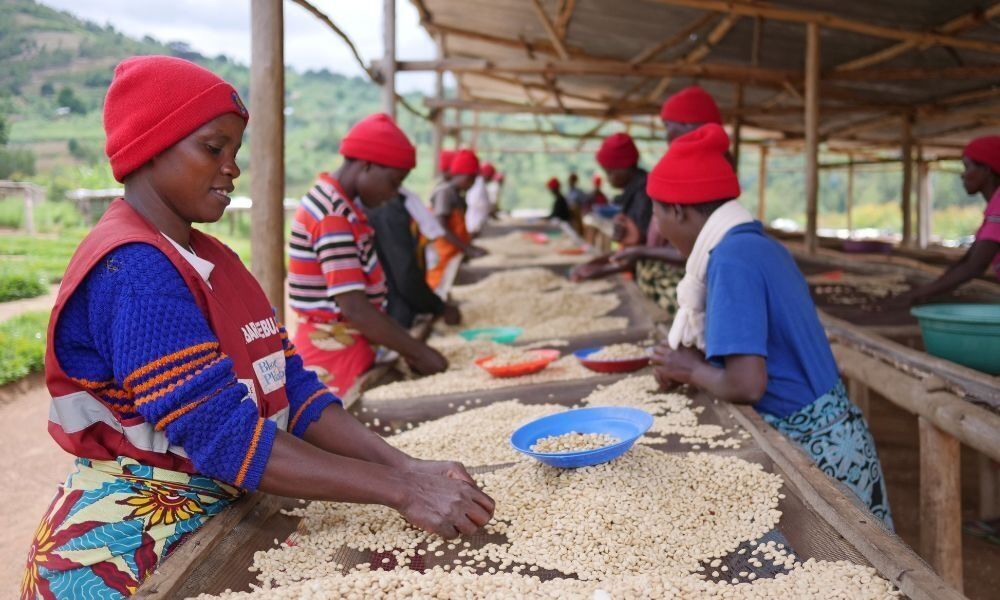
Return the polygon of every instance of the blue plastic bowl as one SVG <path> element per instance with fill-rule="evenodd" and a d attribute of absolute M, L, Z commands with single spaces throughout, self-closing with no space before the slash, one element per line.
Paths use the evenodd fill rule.
<path fill-rule="evenodd" d="M 611 219 L 621 212 L 621 207 L 617 205 L 607 204 L 597 205 L 593 207 L 593 212 L 602 218 Z"/>
<path fill-rule="evenodd" d="M 478 328 L 462 331 L 459 335 L 468 341 L 472 341 L 480 339 L 487 339 L 499 343 L 509 344 L 514 342 L 523 332 L 523 328 L 517 327 L 496 327 L 492 328 Z"/>
<path fill-rule="evenodd" d="M 522 426 L 511 435 L 510 442 L 515 450 L 551 466 L 565 468 L 574 468 L 594 465 L 607 462 L 627 452 L 633 445 L 653 424 L 653 416 L 643 410 L 626 407 L 588 407 L 558 413 L 537 419 Z M 540 453 L 531 451 L 530 447 L 541 438 L 570 432 L 608 434 L 621 439 L 619 443 L 599 449 L 565 453 Z"/>
<path fill-rule="evenodd" d="M 992 304 L 933 304 L 912 308 L 911 312 L 919 321 L 925 347 L 928 353 L 992 375 L 1000 375 L 1000 305 Z"/>

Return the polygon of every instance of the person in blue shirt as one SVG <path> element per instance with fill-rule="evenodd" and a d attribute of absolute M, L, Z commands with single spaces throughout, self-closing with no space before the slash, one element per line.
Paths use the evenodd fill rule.
<path fill-rule="evenodd" d="M 871 512 L 892 528 L 892 520 L 881 469 L 873 439 L 861 412 L 849 399 L 805 281 L 788 250 L 764 232 L 763 227 L 735 200 L 740 194 L 739 182 L 726 156 L 729 140 L 722 128 L 712 123 L 677 138 L 648 178 L 647 192 L 654 201 L 654 216 L 659 231 L 687 260 L 685 279 L 678 286 L 679 309 L 666 344 L 656 347 L 653 360 L 656 377 L 665 388 L 689 383 L 724 401 L 749 404 L 769 423 L 800 446 L 824 472 L 845 484 Z"/>

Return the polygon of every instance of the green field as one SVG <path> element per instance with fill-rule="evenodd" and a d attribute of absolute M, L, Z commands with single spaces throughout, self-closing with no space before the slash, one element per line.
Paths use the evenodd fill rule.
<path fill-rule="evenodd" d="M 0 323 L 0 385 L 14 381 L 43 369 L 44 359 L 46 331 L 49 315 L 49 311 L 38 311 L 22 314 Z"/>

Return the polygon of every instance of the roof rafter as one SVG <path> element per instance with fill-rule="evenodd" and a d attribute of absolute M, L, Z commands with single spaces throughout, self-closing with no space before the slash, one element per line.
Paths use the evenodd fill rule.
<path fill-rule="evenodd" d="M 733 15 L 756 17 L 757 16 L 782 21 L 802 23 L 815 23 L 826 28 L 843 30 L 870 36 L 901 41 L 911 41 L 921 44 L 947 46 L 1000 54 L 1000 42 L 959 37 L 934 32 L 918 31 L 885 26 L 859 21 L 819 11 L 783 7 L 764 2 L 748 2 L 744 0 L 646 0 L 658 4 L 724 12 Z"/>
<path fill-rule="evenodd" d="M 559 57 L 564 60 L 568 59 L 569 55 L 563 41 L 547 13 L 541 3 L 541 0 L 531 0 L 532 5 L 549 38 Z"/>

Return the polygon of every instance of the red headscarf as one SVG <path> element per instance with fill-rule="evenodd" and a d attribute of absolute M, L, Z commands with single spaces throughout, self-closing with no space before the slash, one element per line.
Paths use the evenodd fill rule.
<path fill-rule="evenodd" d="M 439 170 L 443 173 L 448 173 L 455 155 L 457 151 L 449 150 L 442 150 L 439 155 Z"/>
<path fill-rule="evenodd" d="M 546 186 L 549 190 L 554 191 L 558 191 L 561 186 L 559 179 L 554 176 L 547 181 Z"/>
<path fill-rule="evenodd" d="M 480 172 L 481 176 L 488 180 L 494 177 L 496 173 L 496 169 L 492 163 L 488 162 L 484 162 L 481 167 Z"/>

